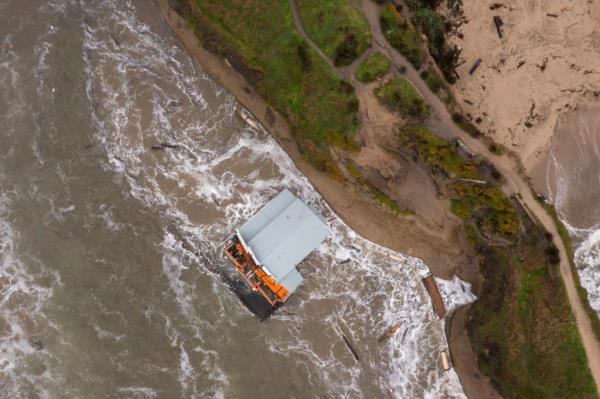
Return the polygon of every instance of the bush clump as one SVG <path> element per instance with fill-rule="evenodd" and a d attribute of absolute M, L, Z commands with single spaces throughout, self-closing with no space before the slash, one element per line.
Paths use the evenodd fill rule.
<path fill-rule="evenodd" d="M 419 118 L 426 118 L 430 113 L 430 109 L 414 87 L 406 80 L 401 78 L 395 78 L 389 80 L 374 90 L 376 97 L 391 110 L 399 111 L 403 114 Z"/>
<path fill-rule="evenodd" d="M 377 52 L 362 61 L 355 72 L 357 80 L 364 83 L 369 83 L 384 75 L 388 72 L 390 67 L 390 63 L 389 59 L 382 54 Z"/>
<path fill-rule="evenodd" d="M 418 34 L 415 28 L 410 22 L 406 21 L 398 11 L 392 4 L 389 4 L 383 8 L 380 14 L 380 22 L 382 31 L 387 41 L 411 62 L 417 69 L 421 67 L 424 59 L 424 56 Z"/>

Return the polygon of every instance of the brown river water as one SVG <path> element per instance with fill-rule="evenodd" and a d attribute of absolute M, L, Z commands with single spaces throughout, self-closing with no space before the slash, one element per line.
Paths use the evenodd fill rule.
<path fill-rule="evenodd" d="M 252 398 L 259 397 L 326 398 L 444 398 L 465 397 L 455 372 L 442 372 L 438 351 L 447 346 L 443 321 L 437 319 L 420 280 L 428 271 L 425 263 L 390 251 L 358 237 L 335 215 L 268 133 L 246 127 L 236 115 L 237 101 L 203 73 L 185 51 L 163 21 L 156 5 L 148 1 L 0 0 L 0 238 L 0 398 Z M 221 271 L 230 269 L 218 246 L 235 227 L 241 224 L 281 189 L 286 187 L 323 213 L 330 223 L 331 236 L 298 267 L 306 280 L 291 300 L 275 316 L 262 323 L 251 314 L 224 282 Z M 456 279 L 438 282 L 449 310 L 474 299 L 467 284 Z M 384 344 L 376 342 L 381 333 L 399 320 L 402 329 Z M 350 336 L 361 358 L 356 362 L 341 338 L 342 332 Z M 149 147 L 162 141 L 177 144 L 179 148 L 153 152 Z"/>

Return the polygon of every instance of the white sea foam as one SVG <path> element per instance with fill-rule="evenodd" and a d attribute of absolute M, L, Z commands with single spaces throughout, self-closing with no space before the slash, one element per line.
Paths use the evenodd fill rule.
<path fill-rule="evenodd" d="M 108 158 L 107 170 L 129 186 L 131 194 L 149 209 L 159 210 L 166 227 L 161 245 L 163 272 L 185 324 L 165 316 L 165 333 L 173 347 L 179 349 L 178 382 L 184 396 L 224 396 L 231 383 L 226 373 L 234 371 L 215 347 L 226 352 L 227 331 L 245 316 L 246 312 L 236 298 L 231 295 L 211 265 L 221 262 L 216 246 L 226 235 L 255 212 L 283 187 L 289 189 L 330 219 L 331 237 L 300 267 L 306 281 L 293 299 L 294 315 L 277 315 L 274 321 L 285 333 L 268 336 L 262 344 L 275 359 L 293 357 L 299 370 L 310 376 L 307 382 L 311 391 L 337 397 L 368 397 L 363 388 L 374 384 L 367 376 L 374 376 L 380 394 L 401 397 L 465 397 L 454 371 L 443 372 L 438 364 L 440 348 L 446 346 L 442 321 L 437 320 L 420 279 L 429 270 L 422 261 L 391 251 L 359 237 L 337 217 L 274 140 L 263 131 L 257 132 L 234 123 L 236 101 L 198 72 L 187 56 L 138 20 L 132 6 L 106 2 L 113 14 L 112 27 L 122 38 L 120 49 L 115 49 L 105 24 L 83 25 L 87 95 L 92 111 L 97 142 L 105 148 Z M 447 308 L 453 309 L 474 299 L 469 287 L 457 279 L 447 282 L 438 280 Z M 354 362 L 339 337 L 342 324 L 350 331 L 364 357 L 360 364 Z M 403 328 L 382 346 L 372 338 L 399 320 Z M 149 143 L 176 140 L 179 149 L 156 154 L 148 152 Z M 325 350 L 302 325 L 316 326 L 334 347 Z M 188 211 L 184 205 L 190 203 L 212 208 L 210 213 Z M 220 134 L 224 127 L 239 129 L 234 136 Z M 216 108 L 205 99 L 209 95 L 220 99 Z M 150 109 L 149 122 L 142 117 L 144 107 Z M 137 87 L 131 84 L 132 78 L 140 82 Z"/>

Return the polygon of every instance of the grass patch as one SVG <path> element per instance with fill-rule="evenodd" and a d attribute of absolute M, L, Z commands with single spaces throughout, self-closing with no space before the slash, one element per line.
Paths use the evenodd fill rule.
<path fill-rule="evenodd" d="M 484 258 L 482 270 L 485 280 L 479 299 L 475 302 L 468 328 L 474 350 L 477 354 L 480 369 L 491 377 L 505 398 L 596 398 L 596 390 L 563 285 L 556 266 L 551 265 L 545 256 L 543 246 L 548 245 L 541 230 L 529 230 L 529 237 L 517 244 L 507 247 L 480 246 L 480 253 Z"/>
<path fill-rule="evenodd" d="M 361 82 L 365 83 L 369 83 L 375 80 L 384 75 L 388 72 L 390 67 L 390 63 L 389 59 L 382 54 L 378 52 L 366 58 L 362 61 L 356 70 L 355 74 L 357 79 Z"/>
<path fill-rule="evenodd" d="M 370 28 L 365 17 L 345 0 L 297 0 L 297 7 L 307 33 L 311 38 L 337 66 L 349 65 L 371 45 L 371 37 Z"/>
<path fill-rule="evenodd" d="M 196 0 L 193 14 L 188 15 L 204 45 L 212 51 L 229 59 L 233 66 L 244 75 L 262 97 L 276 110 L 285 116 L 303 154 L 323 170 L 331 169 L 331 162 L 322 155 L 329 144 L 347 148 L 355 148 L 354 134 L 359 126 L 358 101 L 351 85 L 341 80 L 334 72 L 303 40 L 296 31 L 291 12 L 286 1 L 252 0 Z"/>
<path fill-rule="evenodd" d="M 410 22 L 406 21 L 393 4 L 389 4 L 382 8 L 380 15 L 380 23 L 382 31 L 387 41 L 403 55 L 418 69 L 423 64 L 424 56 L 418 33 L 415 28 Z"/>
<path fill-rule="evenodd" d="M 401 112 L 402 114 L 420 118 L 426 118 L 430 113 L 429 105 L 425 102 L 417 91 L 407 80 L 400 78 L 395 78 L 389 80 L 374 90 L 376 97 L 385 105 L 392 110 Z"/>

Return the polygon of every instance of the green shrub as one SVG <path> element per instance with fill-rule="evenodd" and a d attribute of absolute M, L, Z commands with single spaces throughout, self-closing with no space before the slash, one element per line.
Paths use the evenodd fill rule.
<path fill-rule="evenodd" d="M 384 75 L 387 73 L 390 67 L 390 63 L 389 59 L 382 54 L 377 52 L 362 61 L 356 70 L 356 77 L 360 82 L 367 83 L 371 82 Z"/>
<path fill-rule="evenodd" d="M 389 4 L 381 10 L 380 17 L 380 22 L 382 31 L 387 41 L 411 62 L 417 69 L 420 68 L 423 62 L 424 56 L 418 34 L 414 26 L 403 18 L 393 5 Z"/>
<path fill-rule="evenodd" d="M 430 109 L 416 90 L 407 80 L 400 78 L 395 78 L 389 80 L 374 90 L 376 97 L 391 110 L 399 111 L 403 114 L 421 118 L 427 117 L 430 113 Z"/>
<path fill-rule="evenodd" d="M 296 0 L 298 11 L 302 20 L 304 28 L 310 37 L 337 66 L 349 65 L 365 51 L 371 45 L 371 37 L 370 28 L 364 15 L 357 10 L 345 0 Z"/>

